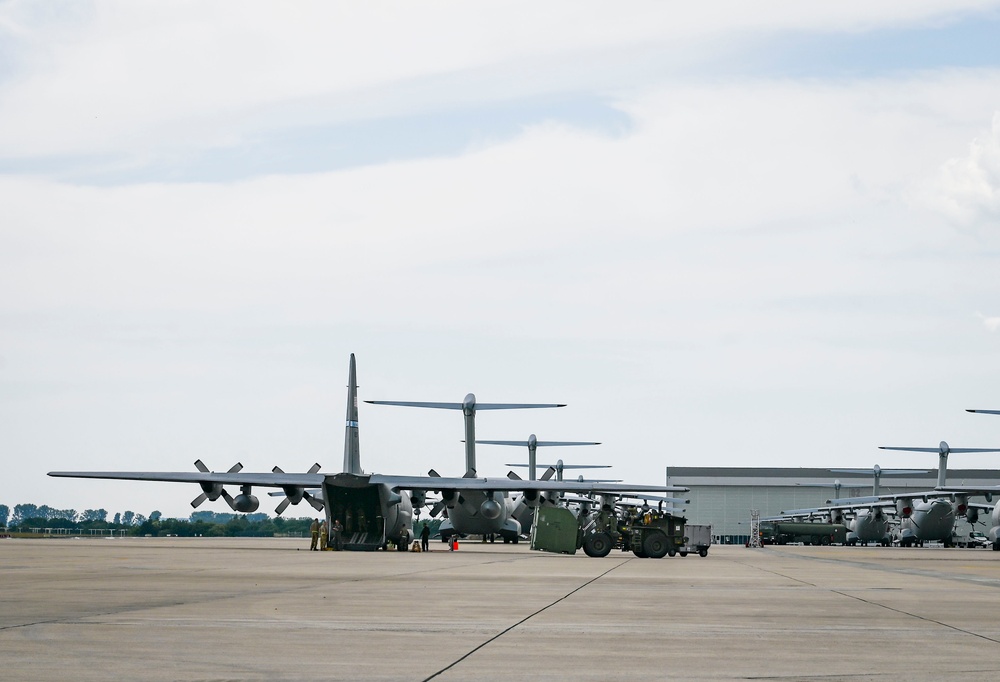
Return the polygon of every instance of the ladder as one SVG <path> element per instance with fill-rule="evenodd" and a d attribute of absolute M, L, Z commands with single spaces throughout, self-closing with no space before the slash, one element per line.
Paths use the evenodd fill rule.
<path fill-rule="evenodd" d="M 762 548 L 760 536 L 760 511 L 756 509 L 751 509 L 750 512 L 751 517 L 750 526 L 750 535 L 749 542 L 747 546 L 751 548 Z"/>

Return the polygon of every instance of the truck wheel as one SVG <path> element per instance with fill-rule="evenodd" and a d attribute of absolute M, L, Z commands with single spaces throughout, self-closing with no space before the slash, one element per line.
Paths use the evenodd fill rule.
<path fill-rule="evenodd" d="M 612 548 L 611 538 L 605 532 L 600 532 L 588 535 L 583 544 L 584 551 L 588 556 L 598 558 L 604 557 L 608 555 Z"/>
<path fill-rule="evenodd" d="M 679 554 L 682 558 L 687 556 L 688 554 L 689 553 L 685 550 L 681 550 L 680 549 Z"/>
<path fill-rule="evenodd" d="M 708 550 L 704 548 L 703 548 L 699 550 L 699 556 L 703 558 L 707 556 L 708 552 Z"/>
<path fill-rule="evenodd" d="M 659 530 L 655 530 L 647 534 L 643 542 L 643 550 L 646 555 L 652 558 L 663 558 L 671 550 L 675 551 L 670 545 L 666 534 Z"/>
<path fill-rule="evenodd" d="M 632 549 L 633 554 L 637 557 L 642 558 L 647 558 L 647 556 L 644 551 L 640 548 L 636 547 Z"/>
<path fill-rule="evenodd" d="M 830 537 L 826 536 L 821 536 L 819 544 L 825 546 L 830 545 Z"/>

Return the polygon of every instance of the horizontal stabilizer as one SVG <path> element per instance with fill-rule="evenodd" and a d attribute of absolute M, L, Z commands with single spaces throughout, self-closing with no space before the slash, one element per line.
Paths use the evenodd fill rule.
<path fill-rule="evenodd" d="M 535 446 L 575 446 L 600 445 L 600 442 L 558 441 L 534 441 Z M 514 446 L 527 447 L 530 445 L 529 441 L 495 440 L 476 440 L 476 444 L 484 444 Z"/>
<path fill-rule="evenodd" d="M 865 496 L 867 497 L 847 498 L 827 500 L 827 504 L 831 506 L 839 506 L 862 505 L 877 503 L 883 499 L 875 496 Z"/>
<path fill-rule="evenodd" d="M 563 469 L 585 469 L 606 468 L 610 468 L 614 465 L 589 465 L 575 464 L 577 465 L 565 464 L 561 465 L 555 464 L 536 464 L 537 467 L 546 467 L 556 469 L 562 468 Z M 522 467 L 527 467 L 531 465 L 520 463 L 508 463 L 503 466 Z"/>
<path fill-rule="evenodd" d="M 997 414 L 1000 414 L 1000 410 L 984 410 L 968 409 L 966 411 L 972 413 Z"/>

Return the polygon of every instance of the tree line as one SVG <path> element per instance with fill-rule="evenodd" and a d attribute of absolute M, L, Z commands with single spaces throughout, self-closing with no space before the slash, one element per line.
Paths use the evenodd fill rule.
<path fill-rule="evenodd" d="M 11 513 L 9 506 L 0 504 L 0 528 L 5 527 L 12 532 L 28 532 L 36 528 L 60 529 L 69 532 L 83 532 L 113 530 L 136 536 L 153 536 L 264 537 L 287 534 L 308 535 L 312 517 L 289 518 L 277 517 L 271 518 L 265 513 L 240 514 L 236 513 L 205 511 L 192 512 L 188 519 L 164 518 L 159 511 L 153 511 L 147 516 L 130 511 L 118 512 L 108 521 L 109 512 L 104 509 L 89 509 L 81 512 L 71 509 L 57 509 L 44 505 L 24 504 L 16 505 Z M 436 533 L 441 520 L 432 518 L 429 522 L 432 535 Z M 414 534 L 419 534 L 421 522 L 416 522 Z"/>

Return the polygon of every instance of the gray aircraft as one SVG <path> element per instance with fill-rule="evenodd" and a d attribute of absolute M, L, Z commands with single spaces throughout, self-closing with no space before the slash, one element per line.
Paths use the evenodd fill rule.
<path fill-rule="evenodd" d="M 873 475 L 873 485 L 872 496 L 847 500 L 835 499 L 829 501 L 829 506 L 809 509 L 782 511 L 782 516 L 767 520 L 782 520 L 788 518 L 820 518 L 829 523 L 842 523 L 848 527 L 847 544 L 854 545 L 860 542 L 863 546 L 873 541 L 887 547 L 892 541 L 890 530 L 890 516 L 895 513 L 895 505 L 893 501 L 880 499 L 880 483 L 882 475 L 917 475 L 927 473 L 928 470 L 882 469 L 877 463 L 871 470 L 847 468 L 830 470 L 837 473 L 866 473 L 870 471 Z M 834 485 L 839 493 L 840 482 L 836 481 Z"/>
<path fill-rule="evenodd" d="M 485 485 L 459 490 L 442 487 L 442 500 L 431 509 L 431 515 L 436 515 L 447 509 L 447 517 L 438 528 L 444 541 L 453 535 L 498 535 L 506 542 L 517 543 L 522 532 L 526 532 L 515 513 L 519 507 L 535 507 L 557 498 L 561 493 L 597 493 L 616 494 L 626 492 L 684 492 L 690 489 L 673 486 L 639 486 L 617 483 L 585 481 L 552 481 L 546 476 L 538 480 L 524 480 L 511 472 L 506 479 L 489 479 L 495 481 L 507 481 L 505 486 L 491 486 Z M 564 407 L 564 404 L 494 403 L 478 403 L 475 394 L 469 393 L 461 403 L 413 401 L 364 401 L 373 404 L 438 409 L 461 410 L 464 416 L 466 473 L 464 480 L 476 480 L 476 458 L 475 417 L 478 410 L 534 409 Z M 428 473 L 432 479 L 440 475 L 433 469 Z M 510 491 L 521 491 L 521 495 L 509 495 Z"/>
<path fill-rule="evenodd" d="M 221 498 L 235 511 L 245 514 L 259 509 L 259 500 L 253 493 L 253 487 L 281 489 L 286 499 L 278 505 L 282 512 L 289 505 L 306 501 L 314 507 L 324 509 L 327 522 L 341 521 L 344 549 L 369 550 L 385 548 L 389 540 L 404 550 L 404 541 L 410 539 L 414 506 L 421 507 L 425 504 L 428 491 L 437 491 L 449 507 L 468 509 L 471 500 L 479 502 L 479 507 L 471 510 L 482 515 L 493 513 L 493 501 L 515 490 L 536 497 L 544 491 L 569 488 L 578 493 L 602 492 L 609 488 L 607 484 L 514 481 L 506 478 L 448 478 L 436 476 L 402 476 L 365 473 L 361 468 L 359 440 L 356 362 L 353 353 L 350 360 L 343 471 L 335 474 L 322 474 L 316 464 L 306 473 L 285 473 L 278 468 L 266 473 L 246 473 L 239 464 L 224 472 L 211 472 L 201 463 L 197 472 L 163 472 L 65 471 L 49 472 L 50 476 L 61 477 L 197 483 L 203 492 L 191 504 L 197 506 L 206 500 L 215 501 Z M 672 489 L 659 486 L 622 486 L 626 491 L 657 492 Z M 232 497 L 225 486 L 237 486 L 241 493 Z"/>
<path fill-rule="evenodd" d="M 937 485 L 933 490 L 913 493 L 903 493 L 837 500 L 830 500 L 829 504 L 837 506 L 871 504 L 890 501 L 895 505 L 897 514 L 901 518 L 900 533 L 900 546 L 922 545 L 926 541 L 940 541 L 947 546 L 951 546 L 956 516 L 972 517 L 968 497 L 977 493 L 972 490 L 963 490 L 946 486 L 947 460 L 950 453 L 1000 452 L 1000 449 L 974 448 L 952 448 L 942 440 L 937 448 L 880 446 L 880 449 L 914 452 L 936 452 L 939 456 L 938 478 Z"/>

